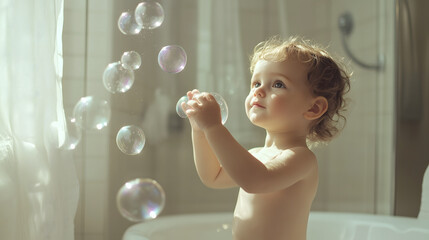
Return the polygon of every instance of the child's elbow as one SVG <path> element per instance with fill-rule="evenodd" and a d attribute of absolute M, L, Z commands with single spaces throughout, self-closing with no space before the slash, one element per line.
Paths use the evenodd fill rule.
<path fill-rule="evenodd" d="M 232 184 L 224 183 L 214 180 L 202 180 L 202 183 L 207 187 L 213 189 L 225 189 L 235 187 L 238 185 L 231 183 Z"/>
<path fill-rule="evenodd" d="M 266 192 L 266 186 L 265 186 L 262 184 L 254 182 L 249 182 L 251 183 L 246 183 L 241 185 L 240 187 L 246 192 L 252 194 L 254 194 Z"/>
<path fill-rule="evenodd" d="M 213 180 L 205 178 L 204 178 L 200 176 L 200 180 L 203 185 L 209 188 L 213 188 L 212 186 L 214 185 Z"/>
<path fill-rule="evenodd" d="M 212 181 L 202 180 L 203 185 L 209 188 L 211 188 L 215 189 L 216 188 L 214 183 Z"/>
<path fill-rule="evenodd" d="M 219 187 L 215 180 L 211 179 L 201 179 L 201 181 L 203 184 L 205 186 L 212 189 L 220 189 L 222 188 L 220 185 Z"/>

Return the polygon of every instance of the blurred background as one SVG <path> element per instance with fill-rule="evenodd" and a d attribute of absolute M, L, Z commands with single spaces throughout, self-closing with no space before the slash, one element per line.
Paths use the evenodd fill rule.
<path fill-rule="evenodd" d="M 313 211 L 338 211 L 410 216 L 416 216 L 419 208 L 421 179 L 428 157 L 407 155 L 408 143 L 417 152 L 427 140 L 416 127 L 420 121 L 427 121 L 427 113 L 420 115 L 419 122 L 408 118 L 409 135 L 417 141 L 402 140 L 402 158 L 398 152 L 401 133 L 397 116 L 401 111 L 396 109 L 398 98 L 395 76 L 399 73 L 395 67 L 400 51 L 396 50 L 395 13 L 399 15 L 397 0 L 269 0 L 265 1 L 253 0 L 158 0 L 165 10 L 165 18 L 161 27 L 151 30 L 144 30 L 138 35 L 124 35 L 118 30 L 117 21 L 122 12 L 134 9 L 140 1 L 88 0 L 65 1 L 63 42 L 64 66 L 63 91 L 66 116 L 71 116 L 75 104 L 83 96 L 99 96 L 109 100 L 112 108 L 112 117 L 108 127 L 100 131 L 83 133 L 82 141 L 73 152 L 80 185 L 80 197 L 75 223 L 76 240 L 120 239 L 126 228 L 133 224 L 120 215 L 116 206 L 116 194 L 124 183 L 135 178 L 152 178 L 159 182 L 166 192 L 166 204 L 162 215 L 208 212 L 233 211 L 238 189 L 216 190 L 206 188 L 199 180 L 193 163 L 190 128 L 187 120 L 177 116 L 175 109 L 176 101 L 189 90 L 196 88 L 221 94 L 227 102 L 230 110 L 226 126 L 243 146 L 247 148 L 263 145 L 265 133 L 249 123 L 244 111 L 244 99 L 248 91 L 250 78 L 248 58 L 256 44 L 274 35 L 285 37 L 299 35 L 312 40 L 327 48 L 330 53 L 343 59 L 353 73 L 349 98 L 346 127 L 338 137 L 328 144 L 314 148 L 320 167 L 320 185 L 313 207 Z M 122 53 L 131 50 L 138 52 L 142 58 L 142 65 L 135 73 L 135 83 L 128 92 L 112 94 L 103 87 L 102 74 L 108 64 L 120 60 Z M 146 144 L 141 154 L 133 156 L 123 154 L 116 145 L 115 135 L 123 125 L 141 126 L 146 135 Z M 157 58 L 161 47 L 172 44 L 180 45 L 185 49 L 188 58 L 186 68 L 178 74 L 166 73 L 159 68 Z"/>

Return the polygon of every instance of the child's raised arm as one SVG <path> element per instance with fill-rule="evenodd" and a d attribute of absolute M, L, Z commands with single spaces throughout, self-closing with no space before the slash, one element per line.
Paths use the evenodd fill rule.
<path fill-rule="evenodd" d="M 207 140 L 203 131 L 199 129 L 195 122 L 191 119 L 189 119 L 191 124 L 192 130 L 192 137 L 193 149 L 194 161 L 196 168 L 198 174 L 202 182 L 207 186 L 213 188 L 226 188 L 238 186 L 236 184 L 225 171 L 220 164 L 215 155 Z M 188 92 L 188 98 L 192 100 L 193 94 L 198 93 L 195 89 L 193 92 Z"/>
<path fill-rule="evenodd" d="M 203 94 L 190 103 L 192 109 L 187 111 L 188 116 L 201 130 L 205 139 L 204 144 L 209 148 L 214 159 L 221 164 L 230 177 L 242 188 L 247 192 L 252 193 L 260 193 L 276 191 L 286 188 L 303 179 L 314 171 L 317 171 L 317 164 L 316 159 L 313 153 L 307 149 L 303 148 L 292 149 L 284 152 L 268 163 L 263 164 L 237 142 L 226 128 L 220 122 L 219 110 L 214 97 L 208 94 Z"/>
<path fill-rule="evenodd" d="M 209 143 L 219 160 L 233 180 L 248 193 L 265 193 L 279 191 L 289 187 L 313 173 L 317 171 L 317 161 L 315 155 L 306 148 L 300 147 L 285 150 L 269 162 L 263 163 L 257 159 L 245 149 L 236 141 L 225 127 L 221 125 L 217 125 L 205 131 L 208 143 Z"/>

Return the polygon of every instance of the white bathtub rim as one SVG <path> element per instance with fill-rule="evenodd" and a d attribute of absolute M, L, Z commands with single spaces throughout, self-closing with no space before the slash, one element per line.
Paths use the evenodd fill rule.
<path fill-rule="evenodd" d="M 164 230 L 166 225 L 167 226 L 185 225 L 195 223 L 215 223 L 222 222 L 228 219 L 232 221 L 233 215 L 231 212 L 221 212 L 217 213 L 204 213 L 182 214 L 161 216 L 155 219 L 135 224 L 131 226 L 127 229 L 125 234 L 129 233 L 136 234 L 149 235 L 160 230 Z"/>
<path fill-rule="evenodd" d="M 425 219 L 424 220 L 415 218 L 384 215 L 379 215 L 356 213 L 332 212 L 323 212 L 314 211 L 310 213 L 309 228 L 313 224 L 322 223 L 343 223 L 351 226 L 363 224 L 369 224 L 372 226 L 389 227 L 394 226 L 396 230 L 405 232 L 416 229 L 427 231 L 429 232 L 429 220 Z M 135 224 L 131 226 L 126 230 L 125 235 L 130 234 L 141 234 L 143 237 L 159 231 L 165 229 L 165 226 L 172 226 L 193 224 L 212 223 L 214 224 L 223 222 L 226 224 L 231 224 L 234 215 L 230 212 L 221 212 L 219 213 L 206 213 L 184 214 L 160 216 L 159 218 L 152 220 Z"/>

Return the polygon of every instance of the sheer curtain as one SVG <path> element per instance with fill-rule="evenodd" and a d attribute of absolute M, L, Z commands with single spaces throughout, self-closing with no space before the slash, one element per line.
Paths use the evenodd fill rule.
<path fill-rule="evenodd" d="M 15 240 L 28 239 L 36 240 L 57 239 L 68 240 L 74 239 L 74 228 L 73 224 L 78 198 L 78 182 L 71 153 L 58 148 L 66 137 L 61 85 L 62 75 L 62 50 L 63 0 L 0 0 L 0 193 L 0 239 L 11 239 Z"/>
<path fill-rule="evenodd" d="M 218 0 L 214 1 L 198 0 L 198 30 L 197 53 L 197 88 L 203 91 L 216 92 L 222 95 L 226 100 L 229 110 L 229 116 L 226 125 L 239 142 L 243 144 L 255 144 L 251 142 L 253 132 L 249 132 L 250 127 L 250 123 L 245 114 L 244 107 L 244 101 L 249 89 L 249 81 L 246 77 L 245 71 L 248 71 L 248 62 L 243 52 L 240 31 L 240 24 L 239 20 L 240 12 L 238 0 Z"/>
<path fill-rule="evenodd" d="M 246 74 L 249 70 L 249 62 L 247 58 L 249 53 L 244 53 L 242 45 L 240 19 L 240 5 L 238 0 L 218 0 L 214 1 L 198 0 L 198 19 L 197 62 L 197 86 L 200 90 L 220 93 L 227 102 L 230 117 L 226 124 L 228 128 L 237 140 L 241 143 L 245 145 L 251 146 L 255 144 L 255 139 L 264 139 L 264 133 L 251 125 L 245 113 L 244 106 L 244 102 L 249 90 L 250 79 L 247 79 Z M 264 12 L 265 16 L 264 19 L 272 19 L 275 15 L 273 24 L 279 28 L 273 34 L 288 38 L 289 30 L 287 25 L 286 0 L 264 1 L 265 8 L 271 11 Z"/>

